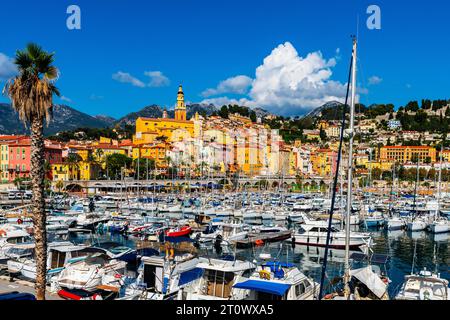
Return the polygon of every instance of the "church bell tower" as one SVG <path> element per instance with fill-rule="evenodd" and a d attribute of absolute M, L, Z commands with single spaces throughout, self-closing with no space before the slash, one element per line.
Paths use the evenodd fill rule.
<path fill-rule="evenodd" d="M 180 85 L 179 88 L 177 98 L 177 104 L 175 110 L 175 120 L 184 121 L 186 121 L 186 108 L 184 100 L 184 95 L 182 85 Z"/>

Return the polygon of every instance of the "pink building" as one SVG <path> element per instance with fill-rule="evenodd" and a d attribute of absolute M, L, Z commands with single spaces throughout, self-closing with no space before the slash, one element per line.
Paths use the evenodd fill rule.
<path fill-rule="evenodd" d="M 31 139 L 28 137 L 18 139 L 18 140 L 9 144 L 9 181 L 13 181 L 17 178 L 27 178 L 30 176 L 31 160 Z M 45 145 L 44 149 L 45 157 L 46 161 L 50 164 L 58 163 L 62 162 L 62 145 L 49 141 L 45 141 Z"/>

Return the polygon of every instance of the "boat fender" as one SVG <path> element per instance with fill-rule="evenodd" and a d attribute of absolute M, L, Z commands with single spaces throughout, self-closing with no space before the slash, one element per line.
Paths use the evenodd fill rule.
<path fill-rule="evenodd" d="M 81 297 L 65 290 L 62 290 L 62 289 L 58 291 L 58 295 L 63 298 L 65 299 L 76 300 L 81 300 Z"/>
<path fill-rule="evenodd" d="M 267 270 L 261 270 L 259 273 L 261 279 L 263 279 L 270 280 L 271 276 L 270 272 Z"/>

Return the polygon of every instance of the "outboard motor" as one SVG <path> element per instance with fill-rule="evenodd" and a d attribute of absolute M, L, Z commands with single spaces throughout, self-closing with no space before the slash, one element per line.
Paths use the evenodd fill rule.
<path fill-rule="evenodd" d="M 157 238 L 159 238 L 159 242 L 161 243 L 165 242 L 165 236 L 164 231 L 160 231 L 159 233 L 159 237 Z"/>
<path fill-rule="evenodd" d="M 89 203 L 89 212 L 92 212 L 90 213 L 94 212 L 95 208 L 95 206 L 93 198 L 90 198 Z"/>
<path fill-rule="evenodd" d="M 221 244 L 223 239 L 221 235 L 217 235 L 214 245 L 214 247 L 216 251 L 217 254 L 221 254 L 222 252 L 222 248 Z"/>
<path fill-rule="evenodd" d="M 199 232 L 195 237 L 194 241 L 193 246 L 198 249 L 199 247 L 200 249 L 200 243 L 199 241 L 201 237 L 201 235 Z"/>

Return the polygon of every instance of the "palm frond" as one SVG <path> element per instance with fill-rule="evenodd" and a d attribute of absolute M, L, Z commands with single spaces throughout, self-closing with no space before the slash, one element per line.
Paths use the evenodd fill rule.
<path fill-rule="evenodd" d="M 52 64 L 54 61 L 54 54 L 52 53 L 53 54 L 42 53 L 39 57 L 35 59 L 36 70 L 41 74 L 46 74 L 52 66 Z"/>
<path fill-rule="evenodd" d="M 32 60 L 35 60 L 39 58 L 44 52 L 41 46 L 38 45 L 34 43 L 29 43 L 26 48 L 27 53 L 28 53 Z"/>
<path fill-rule="evenodd" d="M 47 68 L 46 72 L 44 72 L 44 77 L 48 79 L 49 80 L 56 81 L 59 76 L 59 71 L 56 67 L 52 66 L 51 66 Z"/>
<path fill-rule="evenodd" d="M 58 76 L 58 69 L 51 64 L 54 62 L 54 54 L 45 52 L 39 45 L 30 43 L 24 51 L 17 50 L 15 62 L 19 70 L 19 74 L 13 79 L 7 82 L 2 92 L 11 99 L 12 105 L 25 125 L 36 118 L 43 119 L 45 118 L 48 125 L 51 119 L 53 108 L 53 95 L 60 96 L 60 92 L 54 83 Z"/>
<path fill-rule="evenodd" d="M 28 70 L 32 67 L 32 60 L 28 53 L 27 52 L 18 50 L 16 53 L 15 61 L 14 62 L 17 66 L 20 72 L 22 72 Z"/>

